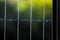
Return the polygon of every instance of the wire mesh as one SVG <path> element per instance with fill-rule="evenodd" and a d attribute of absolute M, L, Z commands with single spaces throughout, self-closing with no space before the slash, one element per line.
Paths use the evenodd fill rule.
<path fill-rule="evenodd" d="M 20 10 L 19 7 L 19 1 L 21 0 L 18 0 L 18 5 L 17 3 L 18 7 L 18 11 L 17 14 L 18 12 L 17 19 L 7 19 L 6 16 L 6 1 L 8 0 L 5 0 L 5 9 L 4 13 L 5 11 L 4 15 L 4 19 L 0 19 L 0 21 L 3 20 L 4 22 L 4 40 L 6 40 L 6 21 L 17 21 L 17 40 L 19 40 L 20 36 L 18 35 L 20 35 L 19 30 L 20 32 L 19 27 L 19 21 L 29 21 L 30 23 L 30 40 L 32 40 L 32 23 L 33 21 L 38 22 L 43 22 L 43 40 L 45 40 L 44 37 L 45 39 L 44 33 L 45 35 L 45 22 L 53 22 L 53 20 L 46 20 L 45 17 L 45 0 L 42 2 L 44 2 L 43 15 L 43 20 L 33 20 L 32 17 L 33 16 L 32 13 L 32 0 L 30 0 L 30 20 L 24 19 L 20 19 L 19 16 L 20 16 L 19 13 L 20 15 L 19 10 Z M 52 25 L 52 27 L 53 27 L 53 26 Z M 52 28 L 52 30 L 53 30 L 53 29 Z M 52 33 L 53 33 L 53 32 L 52 31 Z M 53 39 L 52 38 L 52 40 L 53 40 Z"/>

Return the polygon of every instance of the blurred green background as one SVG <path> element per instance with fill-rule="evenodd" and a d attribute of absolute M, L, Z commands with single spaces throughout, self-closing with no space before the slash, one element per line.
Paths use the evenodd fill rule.
<path fill-rule="evenodd" d="M 45 2 L 46 3 L 44 3 L 44 0 L 18 0 L 20 1 L 16 0 L 6 0 L 6 18 L 9 19 L 17 19 L 18 15 L 18 1 L 19 3 L 19 14 L 20 18 L 19 16 L 20 19 L 19 24 L 20 30 L 19 28 L 20 32 L 20 39 L 23 40 L 31 40 L 29 39 L 30 35 L 29 36 L 30 32 L 30 20 L 29 22 L 31 14 L 31 9 L 32 11 L 32 20 L 36 20 L 36 21 L 32 21 L 32 40 L 43 40 L 43 15 L 44 15 L 43 13 L 44 5 L 45 4 L 45 15 L 45 20 L 52 20 L 52 16 L 53 18 L 52 13 L 53 15 L 52 10 L 53 9 L 52 6 L 53 0 L 45 0 Z M 16 32 L 17 28 L 17 20 L 13 21 L 15 20 L 9 21 L 11 20 L 7 20 L 6 24 L 8 25 L 6 25 L 7 29 L 7 40 L 16 40 L 16 34 L 17 30 Z M 45 40 L 51 40 L 52 34 L 52 21 L 47 21 L 49 22 L 45 22 L 45 33 L 44 31 L 45 35 Z M 0 0 L 0 19 L 5 19 L 4 18 L 5 12 L 5 1 L 4 0 Z M 0 23 L 0 36 L 1 34 L 0 39 L 2 40 L 3 39 L 3 35 L 2 37 L 4 30 L 3 32 L 4 28 L 4 20 L 2 20 Z M 42 20 L 42 21 L 37 21 L 38 20 Z M 29 21 L 26 21 L 27 19 Z M 32 2 L 32 6 L 31 5 Z M 32 7 L 32 9 L 30 8 Z M 23 21 L 24 19 L 25 21 Z M 22 19 L 23 19 L 23 20 L 22 21 Z"/>
<path fill-rule="evenodd" d="M 43 20 L 43 17 L 44 13 L 43 15 L 44 4 L 45 4 L 45 19 L 48 20 L 52 20 L 52 0 L 45 0 L 45 3 L 44 3 L 44 0 L 19 0 L 19 5 L 20 15 L 20 19 L 25 19 L 29 20 L 30 19 L 31 9 L 32 11 L 32 19 L 35 20 Z M 7 5 L 8 3 L 7 8 L 7 12 L 8 10 L 8 5 L 11 5 L 11 7 L 9 6 L 11 9 L 10 10 L 11 12 L 15 12 L 14 11 L 14 10 L 18 12 L 18 0 L 7 0 Z M 13 18 L 17 18 L 17 15 L 18 13 L 15 13 L 16 15 L 14 15 L 11 13 L 10 14 L 14 16 L 12 18 L 15 17 Z M 10 17 L 8 12 L 7 14 L 7 18 L 11 18 L 11 16 Z M 13 9 L 13 11 L 12 11 L 11 10 Z M 31 5 L 32 2 L 32 6 Z M 32 9 L 30 8 L 32 7 Z M 1 2 L 1 1 L 0 0 L 0 2 Z"/>

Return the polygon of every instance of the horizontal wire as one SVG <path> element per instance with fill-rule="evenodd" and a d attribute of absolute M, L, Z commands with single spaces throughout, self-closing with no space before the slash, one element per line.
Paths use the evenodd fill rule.
<path fill-rule="evenodd" d="M 6 19 L 7 22 L 8 21 L 17 21 L 18 19 Z M 20 22 L 21 21 L 31 21 L 27 19 L 19 19 Z M 31 20 L 33 21 L 45 21 L 43 20 Z M 46 22 L 50 21 L 54 21 L 52 20 L 45 20 Z M 4 21 L 5 19 L 0 19 L 0 21 Z"/>

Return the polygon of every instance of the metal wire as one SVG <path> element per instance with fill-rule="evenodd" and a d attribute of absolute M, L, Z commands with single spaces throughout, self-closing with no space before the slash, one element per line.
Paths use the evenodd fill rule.
<path fill-rule="evenodd" d="M 32 0 L 30 0 L 30 40 L 32 40 Z"/>
<path fill-rule="evenodd" d="M 44 34 L 45 30 L 45 0 L 43 0 L 43 6 L 44 4 L 43 13 L 43 40 L 46 40 L 44 39 L 45 37 L 44 36 L 45 32 Z"/>
<path fill-rule="evenodd" d="M 19 40 L 19 0 L 18 1 L 18 5 L 17 3 L 18 7 L 18 14 L 17 17 L 18 15 L 17 22 L 17 40 Z"/>
<path fill-rule="evenodd" d="M 4 13 L 5 11 L 4 18 L 4 40 L 6 40 L 6 0 L 5 1 L 5 8 Z"/>

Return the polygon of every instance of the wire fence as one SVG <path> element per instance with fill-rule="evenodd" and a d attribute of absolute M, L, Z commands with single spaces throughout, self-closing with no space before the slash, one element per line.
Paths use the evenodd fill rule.
<path fill-rule="evenodd" d="M 19 37 L 20 39 L 19 34 L 20 36 L 19 29 L 19 22 L 22 21 L 29 21 L 30 23 L 30 40 L 32 40 L 32 25 L 33 21 L 38 22 L 43 22 L 43 40 L 46 40 L 44 39 L 45 37 L 44 33 L 45 35 L 45 22 L 52 22 L 53 23 L 53 20 L 46 20 L 45 17 L 45 0 L 42 2 L 44 2 L 43 15 L 43 19 L 41 20 L 33 20 L 32 17 L 33 16 L 32 13 L 32 0 L 30 0 L 30 20 L 26 19 L 20 19 L 19 16 L 20 16 L 19 13 L 20 15 L 19 10 L 20 12 L 19 5 L 19 1 L 21 0 L 16 1 L 18 2 L 18 10 L 17 14 L 18 12 L 17 19 L 7 19 L 6 14 L 7 10 L 6 12 L 6 0 L 5 1 L 5 9 L 4 13 L 5 11 L 4 15 L 4 19 L 0 19 L 0 21 L 4 21 L 4 40 L 6 40 L 6 27 L 7 23 L 5 22 L 10 21 L 17 21 L 17 40 L 20 40 Z M 52 29 L 51 31 L 53 31 L 53 26 L 52 24 L 51 30 Z M 53 40 L 52 38 L 51 40 Z"/>

